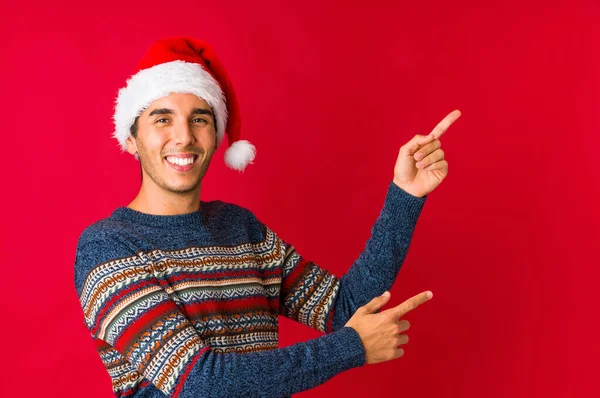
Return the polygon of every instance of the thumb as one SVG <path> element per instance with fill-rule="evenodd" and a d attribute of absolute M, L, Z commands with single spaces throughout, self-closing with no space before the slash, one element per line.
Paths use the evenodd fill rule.
<path fill-rule="evenodd" d="M 386 291 L 381 295 L 374 298 L 368 303 L 366 304 L 362 307 L 367 314 L 370 314 L 375 312 L 385 305 L 389 300 L 391 296 L 390 292 Z"/>
<path fill-rule="evenodd" d="M 428 143 L 434 140 L 435 138 L 432 134 L 426 135 L 416 134 L 413 138 L 400 148 L 399 156 L 407 157 L 411 157 L 418 150 L 423 146 Z"/>

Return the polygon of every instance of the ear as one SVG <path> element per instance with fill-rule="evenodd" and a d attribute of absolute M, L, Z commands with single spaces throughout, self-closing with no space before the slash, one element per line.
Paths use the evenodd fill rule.
<path fill-rule="evenodd" d="M 126 141 L 126 147 L 128 152 L 132 155 L 134 155 L 137 151 L 137 146 L 135 140 L 135 138 L 130 135 L 129 135 Z"/>

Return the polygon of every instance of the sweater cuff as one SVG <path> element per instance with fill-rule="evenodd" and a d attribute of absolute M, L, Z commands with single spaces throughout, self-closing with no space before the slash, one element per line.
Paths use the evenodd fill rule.
<path fill-rule="evenodd" d="M 337 352 L 344 361 L 344 370 L 362 366 L 366 363 L 366 353 L 362 342 L 358 333 L 352 327 L 345 326 L 327 336 L 337 337 L 331 341 L 334 346 L 333 352 Z"/>
<path fill-rule="evenodd" d="M 382 212 L 395 218 L 400 217 L 414 225 L 417 220 L 428 197 L 428 194 L 421 198 L 412 195 L 400 188 L 392 181 L 389 185 Z"/>

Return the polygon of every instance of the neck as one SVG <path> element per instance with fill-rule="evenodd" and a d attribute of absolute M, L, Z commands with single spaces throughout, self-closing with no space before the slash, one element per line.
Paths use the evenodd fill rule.
<path fill-rule="evenodd" d="M 190 213 L 199 210 L 200 206 L 200 200 L 201 182 L 199 186 L 191 191 L 183 193 L 171 192 L 154 185 L 150 186 L 143 184 L 137 196 L 127 207 L 140 212 L 156 215 L 174 215 Z"/>

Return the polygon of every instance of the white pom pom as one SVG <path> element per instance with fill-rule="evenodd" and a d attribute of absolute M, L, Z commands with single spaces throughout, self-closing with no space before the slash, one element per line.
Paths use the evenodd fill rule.
<path fill-rule="evenodd" d="M 256 153 L 255 146 L 246 140 L 239 140 L 230 145 L 225 152 L 224 156 L 226 165 L 234 170 L 243 171 L 246 166 L 250 163 L 253 163 Z"/>

